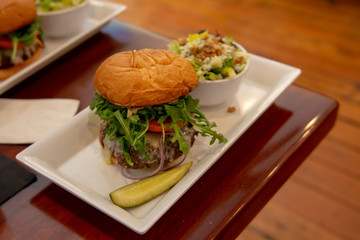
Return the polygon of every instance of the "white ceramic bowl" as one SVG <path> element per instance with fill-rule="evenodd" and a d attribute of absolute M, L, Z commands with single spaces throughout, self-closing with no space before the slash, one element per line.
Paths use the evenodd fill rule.
<path fill-rule="evenodd" d="M 214 107 L 222 104 L 234 98 L 234 97 L 239 90 L 240 85 L 245 74 L 248 68 L 250 58 L 248 58 L 245 68 L 240 73 L 236 75 L 236 77 L 231 79 L 213 80 L 206 80 L 203 82 L 199 82 L 198 86 L 190 93 L 192 97 L 200 99 L 199 105 L 205 107 Z M 246 50 L 240 45 L 235 43 L 239 48 L 246 52 Z"/>
<path fill-rule="evenodd" d="M 66 8 L 61 10 L 48 12 L 38 12 L 37 15 L 41 18 L 40 25 L 44 32 L 46 37 L 55 38 L 59 38 L 71 36 L 80 30 L 84 24 L 88 16 L 89 12 L 89 0 L 86 1 L 78 5 L 71 7 Z"/>

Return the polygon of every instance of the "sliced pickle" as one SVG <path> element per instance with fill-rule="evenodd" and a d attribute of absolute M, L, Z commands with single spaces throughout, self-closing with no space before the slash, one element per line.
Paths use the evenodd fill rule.
<path fill-rule="evenodd" d="M 135 182 L 131 184 L 118 189 L 114 191 L 109 194 L 111 199 L 113 203 L 121 207 L 134 207 L 142 204 L 158 196 L 166 191 L 176 184 L 177 182 L 181 180 L 191 167 L 192 163 L 191 161 L 180 166 L 174 168 L 167 171 L 151 177 Z"/>

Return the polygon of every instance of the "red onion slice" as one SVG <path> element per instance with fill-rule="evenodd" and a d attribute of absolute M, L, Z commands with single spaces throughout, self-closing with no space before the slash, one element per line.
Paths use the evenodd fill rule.
<path fill-rule="evenodd" d="M 162 136 L 160 135 L 159 139 L 158 143 L 159 141 L 160 159 L 160 163 L 157 169 L 156 169 L 151 173 L 145 176 L 137 176 L 131 175 L 127 170 L 129 169 L 125 168 L 122 168 L 122 171 L 121 171 L 124 177 L 134 180 L 139 180 L 147 178 L 153 176 L 157 174 L 161 171 L 163 170 L 164 163 L 165 161 L 165 157 L 163 149 L 162 141 Z"/>
<path fill-rule="evenodd" d="M 183 157 L 180 161 L 173 165 L 169 167 L 162 170 L 163 171 L 167 171 L 180 165 L 185 161 L 186 157 L 186 155 L 183 155 Z"/>

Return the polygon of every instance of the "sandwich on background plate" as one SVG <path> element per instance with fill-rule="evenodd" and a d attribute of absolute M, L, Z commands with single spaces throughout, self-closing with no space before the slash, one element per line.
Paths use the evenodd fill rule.
<path fill-rule="evenodd" d="M 37 16 L 36 8 L 34 0 L 0 0 L 0 80 L 4 80 L 40 58 L 41 54 L 41 49 L 44 45 L 42 38 L 43 34 L 39 24 L 39 20 Z"/>

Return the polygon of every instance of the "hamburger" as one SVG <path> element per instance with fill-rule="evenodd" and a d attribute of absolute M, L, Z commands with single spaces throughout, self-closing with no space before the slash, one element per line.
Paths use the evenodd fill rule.
<path fill-rule="evenodd" d="M 198 79 L 194 70 L 191 65 L 184 57 L 166 50 L 142 49 L 143 50 L 122 52 L 112 55 L 103 62 L 96 71 L 94 79 L 95 97 L 90 105 L 90 109 L 95 111 L 102 121 L 99 136 L 99 140 L 104 152 L 106 163 L 119 165 L 126 169 L 146 169 L 153 168 L 158 170 L 184 158 L 195 141 L 196 136 L 211 136 L 210 144 L 213 144 L 217 139 L 221 144 L 227 141 L 223 135 L 212 129 L 217 125 L 208 121 L 198 107 L 199 99 L 193 99 L 189 94 L 198 84 Z"/>
<path fill-rule="evenodd" d="M 36 8 L 34 0 L 1 0 L 0 3 L 0 80 L 4 80 L 40 58 L 41 54 L 41 47 L 43 47 L 42 34 L 43 34 L 39 24 L 39 18 L 37 17 Z"/>

